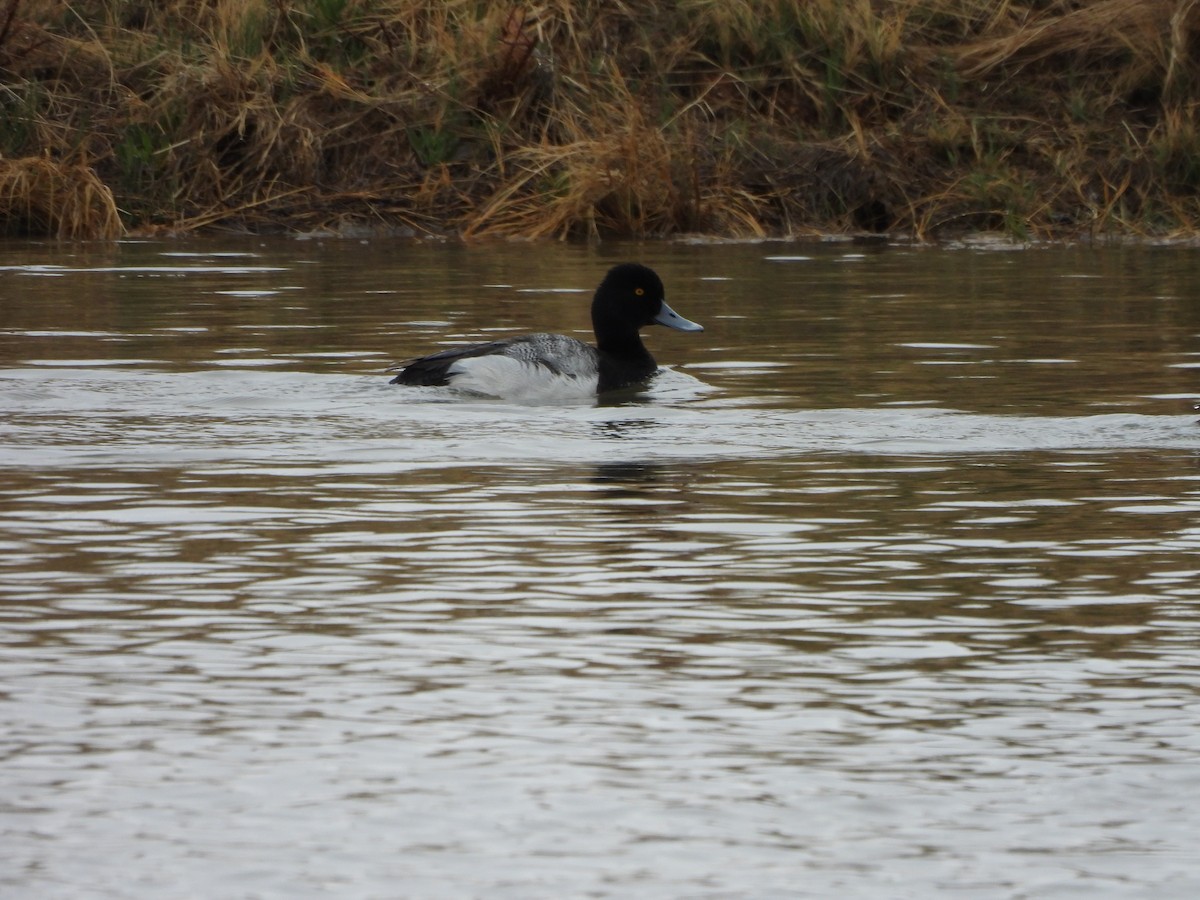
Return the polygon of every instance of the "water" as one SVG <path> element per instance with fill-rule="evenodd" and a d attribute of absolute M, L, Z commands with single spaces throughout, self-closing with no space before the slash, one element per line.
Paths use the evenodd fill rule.
<path fill-rule="evenodd" d="M 246 241 L 127 243 L 108 250 L 13 244 L 0 247 L 0 636 L 0 835 L 3 893 L 23 897 L 928 897 L 1189 897 L 1200 888 L 1195 795 L 1200 791 L 1200 427 L 1196 426 L 1200 253 L 1183 249 L 940 250 L 792 244 L 447 247 L 407 243 Z M 655 264 L 679 313 L 707 325 L 701 336 L 651 330 L 647 341 L 669 370 L 646 391 L 595 405 L 515 406 L 387 385 L 390 362 L 446 344 L 534 328 L 587 332 L 586 299 L 607 264 L 629 257 Z"/>

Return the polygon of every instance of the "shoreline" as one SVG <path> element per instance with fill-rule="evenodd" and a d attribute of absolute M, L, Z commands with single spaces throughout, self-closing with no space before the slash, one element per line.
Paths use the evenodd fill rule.
<path fill-rule="evenodd" d="M 636 13 L 596 0 L 543 8 L 426 0 L 169 0 L 159 4 L 0 0 L 0 234 L 93 239 L 206 232 L 385 233 L 453 239 L 762 238 L 801 240 L 824 234 L 877 235 L 886 240 L 934 242 L 982 233 L 1003 235 L 1016 242 L 1187 241 L 1200 233 L 1200 28 L 1200 8 L 1161 0 L 1045 0 L 1020 7 L 977 0 L 907 0 L 878 7 L 867 0 L 749 0 L 643 5 Z"/>

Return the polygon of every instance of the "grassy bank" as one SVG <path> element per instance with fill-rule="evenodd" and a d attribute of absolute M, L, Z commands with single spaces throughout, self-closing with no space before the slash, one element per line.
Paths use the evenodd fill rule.
<path fill-rule="evenodd" d="M 477 2 L 473 0 L 0 0 L 0 231 L 77 237 L 157 230 L 384 227 L 454 234 L 553 237 L 703 233 L 743 236 L 829 231 L 881 231 L 929 238 L 962 231 L 997 230 L 1024 237 L 1193 231 L 1200 225 L 1200 4 L 1193 0 L 747 0 Z"/>

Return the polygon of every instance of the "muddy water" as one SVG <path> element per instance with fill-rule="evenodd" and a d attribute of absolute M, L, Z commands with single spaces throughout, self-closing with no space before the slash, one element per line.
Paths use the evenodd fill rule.
<path fill-rule="evenodd" d="M 797 244 L 447 247 L 388 242 L 246 240 L 230 243 L 127 243 L 108 250 L 9 244 L 0 250 L 0 883 L 6 895 L 48 897 L 1060 897 L 1192 896 L 1200 887 L 1200 466 L 1193 402 L 1200 393 L 1200 253 L 1183 249 L 940 250 Z M 593 405 L 515 406 L 387 385 L 391 361 L 451 343 L 534 329 L 587 332 L 587 296 L 607 264 L 629 257 L 654 264 L 674 308 L 708 328 L 699 336 L 652 330 L 647 341 L 668 370 L 645 391 Z"/>

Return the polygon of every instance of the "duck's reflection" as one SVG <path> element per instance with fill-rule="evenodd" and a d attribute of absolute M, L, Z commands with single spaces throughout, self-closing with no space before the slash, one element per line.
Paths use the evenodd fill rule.
<path fill-rule="evenodd" d="M 618 462 L 600 464 L 592 478 L 592 483 L 596 484 L 628 489 L 663 486 L 664 482 L 664 465 L 649 461 L 622 461 Z"/>
<path fill-rule="evenodd" d="M 648 515 L 653 516 L 652 510 L 679 510 L 681 504 L 693 503 L 693 486 L 698 476 L 696 469 L 692 464 L 682 464 L 678 461 L 660 462 L 645 460 L 625 460 L 597 465 L 590 481 L 601 488 L 594 495 L 603 502 L 599 506 L 609 511 L 629 515 L 635 510 L 634 518 L 644 522 Z"/>
<path fill-rule="evenodd" d="M 610 420 L 596 423 L 594 427 L 601 437 L 612 439 L 624 439 L 644 437 L 660 424 L 652 419 L 625 419 L 623 420 Z"/>
<path fill-rule="evenodd" d="M 638 406 L 642 406 L 653 400 L 653 396 L 645 385 L 638 387 L 606 392 L 597 396 L 596 406 L 602 408 L 616 408 Z"/>

